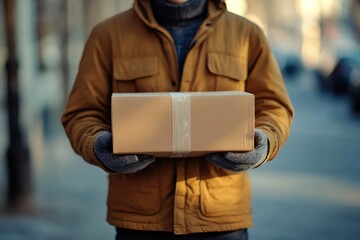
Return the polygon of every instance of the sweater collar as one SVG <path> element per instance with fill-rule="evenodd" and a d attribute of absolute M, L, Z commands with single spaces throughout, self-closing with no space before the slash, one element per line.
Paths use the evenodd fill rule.
<path fill-rule="evenodd" d="M 148 26 L 153 28 L 157 28 L 158 26 L 153 13 L 152 10 L 151 4 L 151 0 L 135 0 L 134 3 L 134 9 L 139 18 Z M 208 12 L 207 10 L 208 15 L 206 20 L 208 21 L 212 21 L 213 20 L 226 11 L 226 7 L 225 2 L 224 0 L 208 0 Z"/>
<path fill-rule="evenodd" d="M 166 0 L 152 0 L 151 2 L 153 11 L 156 18 L 162 21 L 169 22 L 174 22 L 188 20 L 199 16 L 203 13 L 206 12 L 207 0 L 190 0 L 182 4 L 175 4 L 170 2 Z"/>

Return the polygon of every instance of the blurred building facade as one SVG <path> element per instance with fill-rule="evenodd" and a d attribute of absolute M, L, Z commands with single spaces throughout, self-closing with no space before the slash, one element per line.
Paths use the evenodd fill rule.
<path fill-rule="evenodd" d="M 33 177 L 45 161 L 44 154 L 46 142 L 55 137 L 58 131 L 62 131 L 60 123 L 60 116 L 68 93 L 74 79 L 83 48 L 84 42 L 94 24 L 116 13 L 127 9 L 132 5 L 132 1 L 124 0 L 104 0 L 100 1 L 94 0 L 81 0 L 77 1 L 65 0 L 14 0 L 15 6 L 15 24 L 18 67 L 18 87 L 20 107 L 20 128 L 29 146 Z M 8 189 L 7 182 L 7 160 L 6 153 L 9 143 L 8 111 L 6 107 L 6 87 L 8 83 L 6 77 L 5 64 L 7 60 L 6 32 L 4 8 L 5 1 L 1 1 L 0 12 L 0 118 L 0 209 L 4 206 Z"/>
<path fill-rule="evenodd" d="M 260 25 L 267 34 L 273 46 L 297 52 L 307 67 L 315 67 L 318 63 L 323 46 L 328 44 L 338 38 L 350 33 L 354 34 L 353 38 L 359 38 L 360 34 L 360 0 L 293 0 L 289 1 L 275 0 L 257 0 L 247 1 L 227 0 L 229 6 L 231 11 L 249 18 Z M 237 3 L 244 2 L 241 4 Z"/>

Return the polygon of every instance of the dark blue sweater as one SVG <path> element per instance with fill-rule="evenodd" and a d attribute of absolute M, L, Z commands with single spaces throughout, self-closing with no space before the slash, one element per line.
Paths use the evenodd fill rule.
<path fill-rule="evenodd" d="M 206 17 L 207 13 L 207 0 L 190 0 L 183 4 L 173 4 L 166 0 L 152 0 L 152 6 L 155 17 L 159 24 L 168 30 L 171 35 L 173 39 L 175 44 L 178 63 L 179 69 L 179 75 L 182 76 L 183 69 L 186 56 L 189 49 L 191 45 L 193 39 L 201 24 Z"/>

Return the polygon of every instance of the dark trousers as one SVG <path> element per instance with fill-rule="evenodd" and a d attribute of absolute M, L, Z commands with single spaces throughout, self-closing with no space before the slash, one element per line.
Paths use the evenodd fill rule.
<path fill-rule="evenodd" d="M 116 240 L 248 240 L 248 234 L 247 229 L 237 230 L 238 231 L 220 232 L 198 233 L 184 235 L 175 235 L 172 233 L 165 232 L 147 231 L 142 231 L 132 230 L 120 228 L 116 228 L 117 235 L 116 236 Z"/>

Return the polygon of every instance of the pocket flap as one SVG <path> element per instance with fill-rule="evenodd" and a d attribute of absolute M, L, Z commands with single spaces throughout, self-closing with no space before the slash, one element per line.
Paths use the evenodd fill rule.
<path fill-rule="evenodd" d="M 239 57 L 216 53 L 208 53 L 208 57 L 207 62 L 210 73 L 211 72 L 214 74 L 223 76 L 228 77 L 235 80 L 241 81 L 245 81 L 247 77 L 247 63 L 246 59 Z"/>
<path fill-rule="evenodd" d="M 158 72 L 158 56 L 148 56 L 146 57 L 142 57 L 122 58 L 118 58 L 114 59 L 113 72 L 114 78 L 117 80 L 133 80 L 154 75 Z"/>

